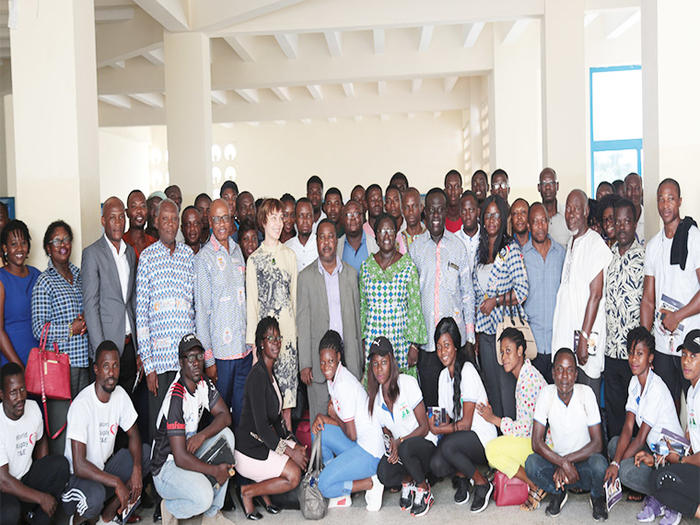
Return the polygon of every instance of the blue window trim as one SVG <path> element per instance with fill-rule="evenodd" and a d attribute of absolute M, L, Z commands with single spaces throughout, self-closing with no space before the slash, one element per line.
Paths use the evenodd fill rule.
<path fill-rule="evenodd" d="M 599 141 L 594 141 L 593 100 L 594 96 L 593 87 L 593 77 L 595 73 L 618 71 L 623 71 L 640 70 L 642 65 L 630 65 L 626 66 L 594 67 L 589 68 L 589 103 L 590 125 L 590 156 L 591 165 L 590 173 L 591 195 L 595 195 L 595 170 L 594 157 L 596 152 L 605 151 L 628 150 L 636 150 L 637 158 L 637 173 L 641 174 L 641 155 L 643 144 L 642 139 L 611 140 Z"/>

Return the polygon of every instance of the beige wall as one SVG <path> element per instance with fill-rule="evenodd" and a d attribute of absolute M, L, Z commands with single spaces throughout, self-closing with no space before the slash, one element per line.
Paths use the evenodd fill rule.
<path fill-rule="evenodd" d="M 99 163 L 100 185 L 100 201 L 104 202 L 108 197 L 115 195 L 122 199 L 126 205 L 126 199 L 130 191 L 137 188 L 147 193 L 149 189 L 149 178 L 151 129 L 147 127 L 131 127 L 129 128 L 100 128 L 99 133 Z"/>

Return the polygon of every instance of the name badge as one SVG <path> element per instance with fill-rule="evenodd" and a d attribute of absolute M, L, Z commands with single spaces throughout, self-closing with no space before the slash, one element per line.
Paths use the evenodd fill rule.
<path fill-rule="evenodd" d="M 459 269 L 460 269 L 458 265 L 452 262 L 449 262 L 448 264 L 448 268 L 455 269 L 453 270 L 459 271 Z"/>

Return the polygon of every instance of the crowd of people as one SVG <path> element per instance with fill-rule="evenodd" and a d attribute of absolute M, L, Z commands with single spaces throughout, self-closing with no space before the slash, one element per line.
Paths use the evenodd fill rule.
<path fill-rule="evenodd" d="M 167 525 L 201 514 L 203 525 L 229 525 L 221 511 L 232 508 L 231 493 L 236 491 L 248 520 L 282 511 L 270 498 L 296 490 L 308 466 L 308 443 L 320 438 L 324 466 L 317 483 L 331 509 L 352 506 L 352 493 L 363 492 L 368 512 L 381 509 L 384 490 L 400 492 L 399 505 L 413 516 L 426 515 L 435 501 L 431 486 L 452 479 L 455 503 L 481 513 L 493 496 L 495 474 L 527 484 L 523 511 L 534 511 L 547 501 L 546 515 L 558 516 L 571 492 L 589 492 L 594 520 L 608 519 L 606 489 L 619 479 L 630 500 L 643 501 L 637 520 L 671 525 L 700 514 L 700 264 L 700 232 L 692 218 L 680 216 L 681 188 L 674 179 L 664 179 L 655 190 L 662 230 L 645 240 L 642 180 L 638 173 L 598 186 L 594 200 L 576 189 L 560 204 L 556 171 L 545 167 L 538 177 L 539 202 L 511 199 L 508 173 L 475 171 L 468 191 L 458 170 L 448 171 L 443 184 L 422 194 L 398 171 L 387 185 L 354 186 L 349 199 L 314 175 L 306 183 L 306 196 L 258 199 L 227 180 L 214 201 L 205 192 L 185 207 L 178 185 L 147 196 L 138 190 L 104 201 L 101 218 L 104 235 L 83 250 L 80 269 L 71 262 L 73 236 L 70 225 L 59 219 L 48 226 L 41 244 L 49 260 L 43 272 L 26 264 L 32 241 L 27 225 L 0 208 L 0 360 L 0 524 L 49 524 L 62 511 L 72 523 L 110 523 L 141 500 L 155 504 L 154 518 Z M 49 400 L 42 414 L 41 399 L 26 390 L 25 366 L 39 340 L 69 356 L 71 400 Z M 225 462 L 210 462 L 212 449 L 230 451 Z M 678 419 L 684 394 L 686 421 Z"/>

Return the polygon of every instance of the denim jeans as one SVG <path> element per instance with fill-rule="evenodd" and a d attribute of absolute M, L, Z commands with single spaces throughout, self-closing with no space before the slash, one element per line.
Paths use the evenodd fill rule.
<path fill-rule="evenodd" d="M 376 473 L 379 458 L 375 458 L 355 442 L 350 440 L 338 426 L 326 424 L 321 432 L 323 460 L 325 466 L 319 478 L 319 488 L 324 497 L 331 498 L 351 494 L 353 481 L 368 478 Z"/>
<path fill-rule="evenodd" d="M 574 465 L 579 475 L 579 480 L 575 483 L 569 485 L 565 488 L 577 488 L 586 491 L 590 491 L 592 498 L 600 497 L 604 495 L 603 486 L 603 479 L 608 463 L 604 456 L 597 453 L 590 456 L 587 460 L 576 463 Z M 528 476 L 537 486 L 543 489 L 548 493 L 558 493 L 562 491 L 556 488 L 553 479 L 557 466 L 551 463 L 538 454 L 532 453 L 526 461 L 525 469 Z"/>
<path fill-rule="evenodd" d="M 618 472 L 618 476 L 622 484 L 628 488 L 645 495 L 650 495 L 654 489 L 654 484 L 655 470 L 641 463 L 638 468 L 634 463 L 634 456 L 621 461 Z M 619 436 L 615 436 L 609 443 L 608 448 L 608 454 L 611 459 L 614 458 L 617 446 L 619 440 Z M 651 452 L 646 443 L 642 449 L 650 453 Z"/>
<path fill-rule="evenodd" d="M 210 481 L 204 474 L 197 472 L 183 469 L 177 466 L 174 460 L 167 460 L 159 472 L 153 479 L 156 490 L 163 499 L 169 512 L 179 519 L 187 519 L 202 513 L 209 517 L 213 516 L 223 507 L 228 481 L 215 491 Z M 234 436 L 229 428 L 224 428 L 218 433 L 205 441 L 195 454 L 199 457 L 221 437 L 225 438 L 233 452 L 235 444 Z"/>
<path fill-rule="evenodd" d="M 243 358 L 230 360 L 224 360 L 216 359 L 217 373 L 218 377 L 216 386 L 218 391 L 225 402 L 229 406 L 231 410 L 234 428 L 238 426 L 243 403 L 243 397 L 246 378 L 252 367 L 252 352 Z"/>

